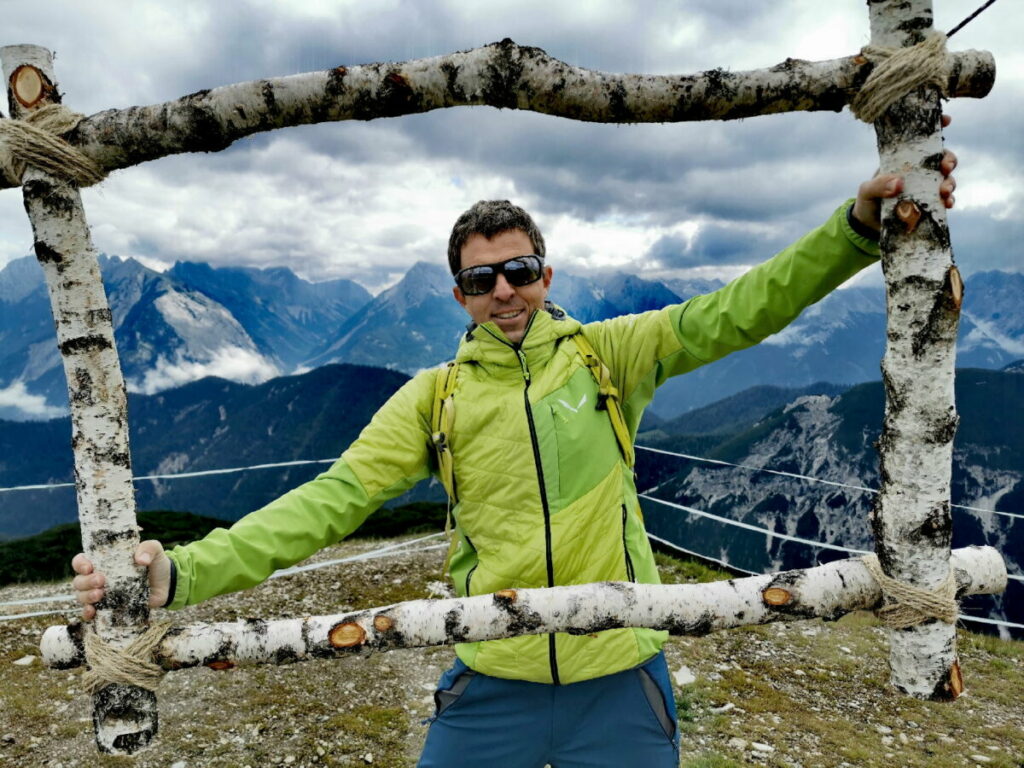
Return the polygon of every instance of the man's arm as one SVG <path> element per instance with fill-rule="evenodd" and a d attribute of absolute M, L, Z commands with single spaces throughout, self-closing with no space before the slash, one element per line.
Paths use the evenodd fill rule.
<path fill-rule="evenodd" d="M 150 568 L 150 606 L 178 608 L 261 582 L 276 570 L 296 563 L 349 535 L 377 508 L 430 474 L 429 414 L 432 403 L 434 371 L 426 371 L 405 384 L 378 412 L 353 444 L 329 470 L 238 521 L 229 529 L 217 528 L 203 539 L 165 553 L 158 541 L 143 541 L 135 552 L 136 563 Z M 72 582 L 87 621 L 95 616 L 95 603 L 102 599 L 105 579 L 81 553 L 71 561 L 77 575 Z"/>

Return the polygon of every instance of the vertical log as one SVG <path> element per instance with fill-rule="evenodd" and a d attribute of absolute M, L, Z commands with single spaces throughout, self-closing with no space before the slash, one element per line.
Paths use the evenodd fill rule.
<path fill-rule="evenodd" d="M 881 370 L 887 399 L 879 447 L 881 486 L 872 516 L 878 558 L 885 573 L 902 582 L 933 591 L 947 578 L 952 531 L 950 505 L 952 442 L 958 420 L 954 404 L 955 345 L 959 316 L 958 275 L 953 264 L 945 210 L 938 193 L 941 177 L 939 166 L 943 154 L 940 99 L 936 87 L 922 87 L 894 103 L 875 124 L 882 173 L 902 173 L 906 186 L 897 200 L 886 201 L 882 210 L 882 264 L 887 289 L 887 344 Z M 890 630 L 891 682 L 897 689 L 919 698 L 954 700 L 961 689 L 953 625 L 932 619 L 911 628 Z M 931 0 L 869 0 L 872 46 L 896 48 L 917 44 L 930 32 L 933 24 Z"/>
<path fill-rule="evenodd" d="M 139 541 L 129 455 L 125 389 L 114 341 L 112 321 L 78 188 L 64 180 L 28 167 L 23 178 L 24 203 L 33 228 L 35 252 L 45 274 L 69 391 L 78 507 L 85 553 L 107 578 L 106 596 L 98 606 L 94 629 L 106 642 L 121 648 L 144 631 L 149 620 L 147 573 L 133 564 L 133 552 Z M 156 697 L 146 689 L 117 684 L 104 687 L 92 697 L 97 746 L 104 752 L 130 754 L 147 745 L 157 731 Z M 12 118 L 21 118 L 35 108 L 60 101 L 50 51 L 36 46 L 11 46 L 0 49 Z"/>

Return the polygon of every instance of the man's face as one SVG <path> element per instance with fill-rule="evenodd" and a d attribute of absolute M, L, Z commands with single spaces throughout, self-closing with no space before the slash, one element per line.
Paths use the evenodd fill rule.
<path fill-rule="evenodd" d="M 509 284 L 504 274 L 498 274 L 493 290 L 485 294 L 473 296 L 464 294 L 457 285 L 453 290 L 455 298 L 466 310 L 475 323 L 493 322 L 513 344 L 521 341 L 533 310 L 543 310 L 553 272 L 549 266 L 543 266 L 543 278 L 525 286 L 516 287 Z M 498 234 L 490 239 L 478 234 L 471 235 L 461 250 L 461 268 L 499 263 L 518 256 L 531 254 L 535 251 L 529 237 L 521 230 L 510 230 Z"/>

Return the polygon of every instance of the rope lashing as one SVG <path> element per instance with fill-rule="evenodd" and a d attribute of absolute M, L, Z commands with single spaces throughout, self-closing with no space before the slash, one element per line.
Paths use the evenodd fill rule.
<path fill-rule="evenodd" d="M 956 595 L 957 586 L 953 568 L 949 569 L 946 579 L 934 590 L 922 589 L 889 577 L 883 571 L 876 555 L 866 555 L 862 559 L 865 566 L 881 587 L 884 601 L 883 607 L 879 609 L 878 615 L 889 628 L 900 629 L 915 626 L 931 619 L 937 619 L 949 624 L 955 624 L 958 614 Z"/>
<path fill-rule="evenodd" d="M 22 119 L 0 119 L 0 171 L 11 186 L 20 186 L 25 168 L 29 166 L 72 181 L 79 187 L 91 186 L 103 180 L 106 174 L 100 166 L 61 137 L 71 131 L 84 119 L 84 115 L 75 112 L 59 104 L 49 104 L 30 112 Z"/>
<path fill-rule="evenodd" d="M 122 649 L 116 648 L 103 640 L 94 632 L 87 632 L 85 636 L 84 651 L 89 668 L 83 676 L 83 684 L 87 692 L 92 694 L 113 683 L 140 687 L 152 691 L 156 689 L 164 673 L 163 669 L 152 660 L 153 654 L 171 626 L 170 621 L 151 625 L 148 630 Z"/>
<path fill-rule="evenodd" d="M 876 65 L 850 104 L 851 111 L 858 119 L 873 124 L 896 101 L 922 85 L 932 85 L 938 87 L 943 96 L 948 96 L 949 62 L 946 52 L 946 35 L 933 29 L 925 40 L 913 46 L 893 49 L 875 46 L 865 46 L 861 54 Z"/>

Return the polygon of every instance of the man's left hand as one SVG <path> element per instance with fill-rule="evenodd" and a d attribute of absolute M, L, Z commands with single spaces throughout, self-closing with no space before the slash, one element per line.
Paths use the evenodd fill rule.
<path fill-rule="evenodd" d="M 852 213 L 856 219 L 867 227 L 877 231 L 881 228 L 880 212 L 882 199 L 895 197 L 903 190 L 904 182 L 902 176 L 897 174 L 880 174 L 860 185 Z M 939 190 L 940 198 L 947 209 L 951 209 L 955 202 L 953 193 L 956 187 L 955 179 L 951 174 L 957 164 L 957 158 L 953 152 L 945 149 L 940 168 L 943 178 Z M 942 115 L 942 127 L 948 126 L 952 120 L 948 115 Z"/>

